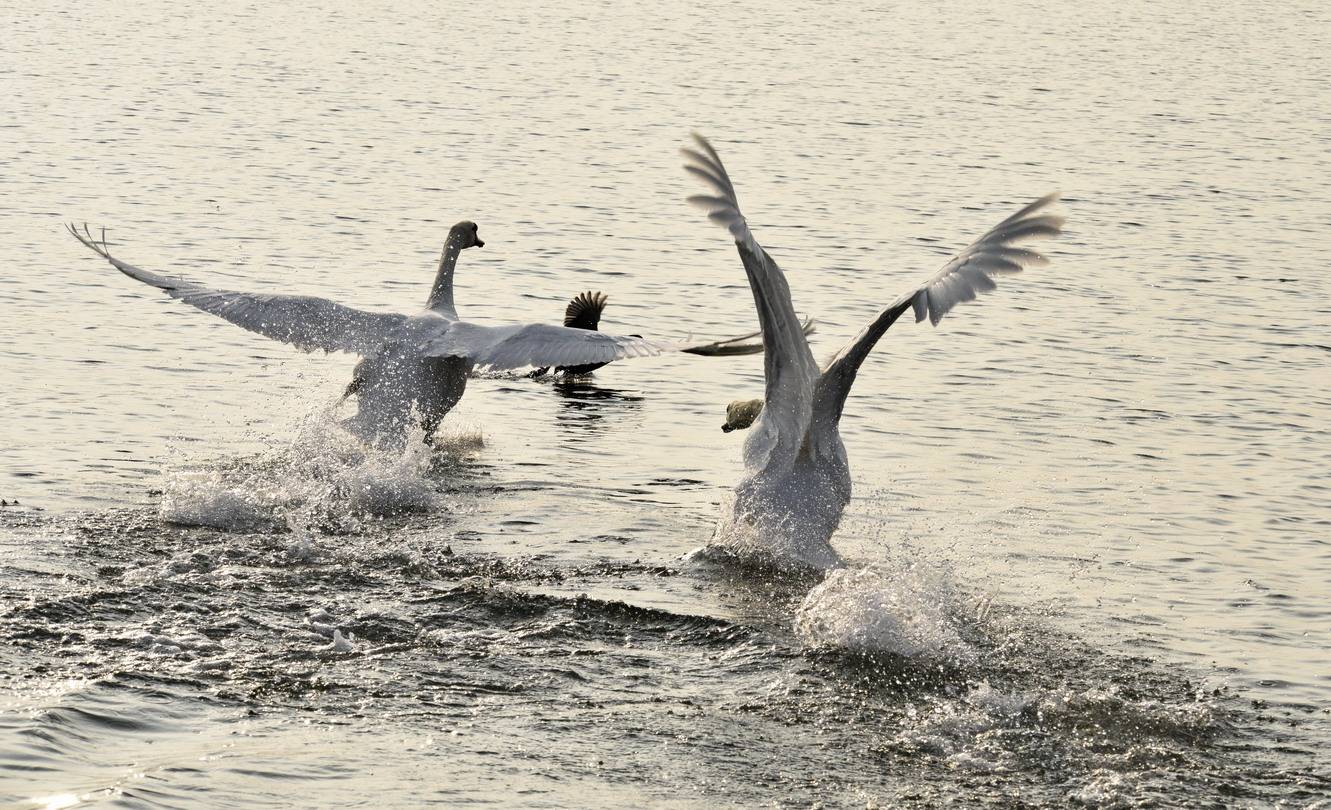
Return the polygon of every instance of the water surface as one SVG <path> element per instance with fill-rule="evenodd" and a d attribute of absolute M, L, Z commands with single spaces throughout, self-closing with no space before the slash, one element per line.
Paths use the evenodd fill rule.
<path fill-rule="evenodd" d="M 462 11 L 429 5 L 133 8 L 94 2 L 15 11 L 1 65 L 8 89 L 0 172 L 0 235 L 13 262 L 0 279 L 0 495 L 21 505 L 0 510 L 0 800 L 36 808 L 115 799 L 138 806 L 359 805 L 484 802 L 519 806 L 980 804 L 1304 806 L 1329 799 L 1331 530 L 1329 353 L 1328 14 L 1319 4 L 934 6 L 732 4 L 703 16 L 653 4 L 498 4 Z M 913 280 L 1026 200 L 1062 188 L 1070 226 L 1052 259 L 931 327 L 898 324 L 863 369 L 842 423 L 857 490 L 835 544 L 874 579 L 795 616 L 809 585 L 687 564 L 740 471 L 740 435 L 720 433 L 725 401 L 761 392 L 761 362 L 667 358 L 612 365 L 579 386 L 516 378 L 477 380 L 448 421 L 449 449 L 436 455 L 366 456 L 330 427 L 354 358 L 303 355 L 168 300 L 99 263 L 60 228 L 69 219 L 104 225 L 124 259 L 226 288 L 318 294 L 366 308 L 409 310 L 424 301 L 440 242 L 453 221 L 475 219 L 488 246 L 462 257 L 458 308 L 474 319 L 556 321 L 568 296 L 587 288 L 610 294 L 604 329 L 668 337 L 746 332 L 755 320 L 742 271 L 724 235 L 681 201 L 695 191 L 674 151 L 694 127 L 717 141 L 755 232 L 786 269 L 797 306 L 820 318 L 815 353 L 829 355 Z M 824 642 L 868 635 L 887 653 L 834 653 Z"/>

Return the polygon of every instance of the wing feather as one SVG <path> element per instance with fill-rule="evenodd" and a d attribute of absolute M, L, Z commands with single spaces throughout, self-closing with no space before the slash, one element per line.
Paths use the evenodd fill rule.
<path fill-rule="evenodd" d="M 85 225 L 82 231 L 70 224 L 67 229 L 82 243 L 129 277 L 162 290 L 172 297 L 257 334 L 295 346 L 304 351 L 322 350 L 369 354 L 377 350 L 394 331 L 405 322 L 407 316 L 391 313 L 373 313 L 344 306 L 321 297 L 260 294 L 211 289 L 182 279 L 172 279 L 136 267 L 111 256 L 103 239 L 95 239 Z"/>
<path fill-rule="evenodd" d="M 686 346 L 680 350 L 684 352 L 702 356 L 738 356 L 762 353 L 764 349 L 761 330 L 750 333 L 725 339 Z M 811 317 L 805 317 L 801 325 L 801 331 L 806 337 L 816 332 L 816 321 Z"/>
<path fill-rule="evenodd" d="M 836 425 L 859 367 L 882 335 L 905 311 L 913 309 L 917 323 L 928 317 L 934 326 L 956 305 L 975 299 L 977 294 L 998 288 L 993 276 L 1018 272 L 1027 267 L 1046 265 L 1049 261 L 1038 252 L 1013 244 L 1026 239 L 1054 236 L 1062 232 L 1063 217 L 1044 212 L 1059 198 L 1057 192 L 1037 199 L 1006 218 L 953 257 L 939 270 L 890 305 L 832 358 L 817 381 L 814 410 L 821 424 Z"/>
<path fill-rule="evenodd" d="M 465 322 L 441 323 L 441 332 L 426 339 L 421 346 L 423 356 L 466 358 L 478 372 L 508 370 L 526 367 L 576 366 L 658 355 L 680 350 L 680 345 L 631 336 L 619 336 L 591 330 L 543 324 L 487 326 Z"/>
<path fill-rule="evenodd" d="M 746 465 L 752 467 L 793 461 L 801 447 L 810 421 L 813 385 L 819 373 L 806 339 L 803 325 L 794 310 L 787 281 L 779 266 L 754 238 L 740 209 L 735 188 L 717 152 L 707 140 L 695 133 L 693 139 L 698 149 L 684 148 L 685 170 L 702 179 L 710 188 L 711 194 L 692 196 L 689 201 L 707 210 L 709 219 L 727 227 L 735 242 L 748 278 L 759 318 L 764 349 L 766 386 L 763 412 L 746 444 Z"/>
<path fill-rule="evenodd" d="M 566 307 L 563 324 L 566 327 L 596 330 L 609 298 L 602 292 L 590 290 L 579 294 L 572 299 Z"/>

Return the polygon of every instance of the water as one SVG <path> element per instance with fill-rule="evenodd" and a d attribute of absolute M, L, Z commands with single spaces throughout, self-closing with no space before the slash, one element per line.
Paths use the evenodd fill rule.
<path fill-rule="evenodd" d="M 1331 665 L 1328 317 L 1328 14 L 1320 4 L 927 6 L 743 4 L 696 16 L 668 7 L 504 4 L 450 13 L 433 5 L 131 8 L 95 3 L 13 10 L 0 68 L 6 80 L 0 233 L 12 265 L 0 280 L 1 446 L 0 554 L 0 803 L 39 808 L 114 801 L 133 806 L 500 804 L 519 806 L 879 805 L 1316 806 L 1331 799 Z M 727 239 L 681 201 L 696 190 L 673 152 L 695 126 L 718 142 L 756 233 L 787 269 L 797 307 L 820 317 L 815 353 L 829 354 L 912 280 L 1025 200 L 1061 187 L 1070 224 L 1052 259 L 932 328 L 898 324 L 862 371 L 842 422 L 857 492 L 835 541 L 853 569 L 822 585 L 680 559 L 703 542 L 739 468 L 741 434 L 721 434 L 724 403 L 761 392 L 761 362 L 668 358 L 610 365 L 585 385 L 502 377 L 472 383 L 437 454 L 367 455 L 328 426 L 354 359 L 301 355 L 160 297 L 98 262 L 59 227 L 67 219 L 105 225 L 124 259 L 226 287 L 319 294 L 371 309 L 420 306 L 447 226 L 474 218 L 487 245 L 462 257 L 458 308 L 475 319 L 557 321 L 568 296 L 591 287 L 610 294 L 604 329 L 663 337 L 725 335 L 753 328 L 752 302 Z"/>

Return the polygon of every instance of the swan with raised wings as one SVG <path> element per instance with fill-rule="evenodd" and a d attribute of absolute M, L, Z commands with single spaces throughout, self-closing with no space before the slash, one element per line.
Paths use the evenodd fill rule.
<path fill-rule="evenodd" d="M 795 317 L 788 284 L 779 266 L 755 239 L 740 211 L 734 186 L 715 150 L 702 136 L 694 135 L 697 149 L 684 149 L 687 171 L 703 180 L 713 193 L 688 198 L 707 211 L 710 219 L 726 227 L 734 239 L 753 294 L 765 347 L 765 396 L 760 400 L 731 402 L 723 430 L 753 428 L 744 445 L 745 472 L 717 528 L 712 545 L 775 563 L 824 569 L 842 564 L 830 541 L 852 494 L 848 458 L 839 431 L 839 419 L 858 370 L 878 340 L 901 315 L 913 309 L 917 322 L 927 317 L 934 326 L 954 306 L 995 288 L 993 277 L 1046 263 L 1044 256 L 1016 244 L 1028 239 L 1058 235 L 1063 219 L 1046 211 L 1058 196 L 1052 193 L 1020 209 L 951 258 L 943 267 L 889 305 L 820 369 Z"/>
<path fill-rule="evenodd" d="M 697 344 L 674 343 L 538 323 L 489 326 L 461 320 L 454 305 L 453 276 L 462 250 L 484 246 L 475 223 L 463 220 L 450 229 L 425 310 L 412 314 L 369 312 L 311 296 L 260 294 L 211 289 L 186 280 L 158 275 L 112 257 L 104 237 L 96 238 L 87 227 L 68 226 L 72 235 L 127 276 L 165 291 L 168 295 L 253 332 L 308 351 L 345 352 L 363 356 L 356 372 L 357 413 L 342 423 L 362 440 L 382 446 L 402 446 L 417 425 L 429 436 L 463 396 L 469 375 L 475 371 L 495 371 L 533 366 L 570 366 L 601 363 L 678 351 L 706 355 L 733 353 L 727 348 L 739 345 L 752 352 L 762 348 L 739 339 Z"/>

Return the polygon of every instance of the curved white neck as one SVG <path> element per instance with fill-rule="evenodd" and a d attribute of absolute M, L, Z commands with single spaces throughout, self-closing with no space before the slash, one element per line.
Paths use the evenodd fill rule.
<path fill-rule="evenodd" d="M 462 249 L 462 239 L 451 232 L 443 249 L 437 275 L 427 302 L 427 309 L 440 310 L 456 315 L 453 293 L 453 281 L 456 264 Z"/>

